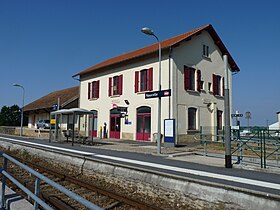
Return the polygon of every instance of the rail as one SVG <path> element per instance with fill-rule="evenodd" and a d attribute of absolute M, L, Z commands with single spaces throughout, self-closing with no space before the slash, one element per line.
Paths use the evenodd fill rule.
<path fill-rule="evenodd" d="M 2 152 L 0 154 L 3 158 L 3 165 L 0 170 L 1 170 L 2 176 L 2 180 L 1 203 L 1 208 L 6 208 L 5 198 L 6 178 L 7 178 L 23 191 L 25 193 L 34 200 L 34 210 L 38 210 L 39 205 L 45 209 L 48 210 L 54 209 L 46 203 L 39 197 L 40 189 L 40 185 L 41 181 L 43 181 L 51 186 L 55 188 L 69 197 L 73 199 L 89 209 L 94 210 L 99 210 L 103 209 L 80 196 L 74 193 L 53 181 L 41 174 L 27 166 L 18 161 L 14 158 Z M 17 165 L 31 174 L 36 177 L 35 183 L 35 192 L 32 192 L 18 181 L 10 174 L 8 173 L 7 168 L 8 160 Z"/>

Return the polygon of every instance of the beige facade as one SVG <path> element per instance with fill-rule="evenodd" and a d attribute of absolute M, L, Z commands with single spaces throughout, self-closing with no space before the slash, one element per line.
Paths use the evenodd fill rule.
<path fill-rule="evenodd" d="M 162 86 L 162 90 L 171 89 L 171 96 L 167 97 L 162 97 L 161 130 L 163 135 L 164 127 L 164 119 L 175 119 L 176 144 L 183 144 L 193 139 L 193 135 L 199 132 L 200 126 L 217 127 L 217 112 L 222 113 L 222 120 L 224 111 L 224 96 L 213 96 L 213 74 L 221 76 L 221 80 L 219 86 L 223 87 L 222 80 L 224 76 L 224 69 L 223 54 L 208 31 L 204 30 L 189 40 L 182 42 L 176 46 L 172 46 L 169 50 L 164 50 L 163 52 L 161 65 L 162 69 L 162 77 L 161 82 Z M 157 130 L 158 98 L 145 99 L 145 92 L 139 92 L 135 93 L 135 72 L 145 69 L 153 68 L 153 91 L 158 90 L 158 59 L 157 54 L 154 54 L 146 58 L 136 60 L 132 62 L 116 65 L 105 71 L 97 71 L 90 74 L 80 75 L 80 108 L 97 111 L 96 126 L 97 131 L 97 136 L 100 137 L 100 128 L 107 124 L 110 138 L 110 111 L 115 107 L 127 107 L 127 119 L 129 123 L 125 123 L 125 118 L 121 118 L 120 125 L 120 138 L 135 140 L 137 139 L 137 109 L 140 107 L 149 107 L 151 111 L 150 114 L 151 119 L 150 136 L 149 140 L 154 142 L 153 135 Z M 201 91 L 191 90 L 185 90 L 184 85 L 184 66 L 192 67 L 195 71 L 200 70 L 203 83 Z M 123 85 L 122 95 L 108 96 L 109 78 L 119 75 L 123 75 Z M 99 80 L 99 98 L 95 99 L 88 99 L 88 83 Z M 195 129 L 189 129 L 189 108 L 194 108 L 195 112 Z M 208 46 L 209 56 L 203 56 L 203 46 Z M 230 99 L 231 97 L 232 83 L 231 74 L 229 74 Z M 195 82 L 198 76 L 195 74 Z M 129 101 L 129 106 L 125 101 Z"/>

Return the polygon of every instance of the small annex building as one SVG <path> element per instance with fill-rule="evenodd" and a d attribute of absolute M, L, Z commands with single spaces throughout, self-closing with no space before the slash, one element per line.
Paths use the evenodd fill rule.
<path fill-rule="evenodd" d="M 59 102 L 59 108 L 62 109 L 78 108 L 79 104 L 79 86 L 74 86 L 76 87 L 67 88 L 65 89 L 52 92 L 47 95 L 40 98 L 24 106 L 24 114 L 28 116 L 28 127 L 31 128 L 36 128 L 36 122 L 39 120 L 49 120 L 50 118 L 50 113 L 54 110 L 54 106 L 58 104 Z"/>
<path fill-rule="evenodd" d="M 212 129 L 214 134 L 223 129 L 224 122 L 223 118 L 224 112 L 224 67 L 223 54 L 228 56 L 229 71 L 234 72 L 239 72 L 239 68 L 211 24 L 204 26 L 168 39 L 161 42 L 162 57 L 161 62 L 161 90 L 171 90 L 171 95 L 162 98 L 161 103 L 162 110 L 161 115 L 161 130 L 164 134 L 164 119 L 175 119 L 175 144 L 185 144 L 197 134 L 202 126 Z M 87 124 L 94 130 L 93 135 L 100 137 L 102 132 L 96 132 L 107 124 L 108 137 L 144 141 L 154 141 L 153 135 L 157 132 L 158 98 L 145 99 L 145 93 L 158 90 L 159 79 L 158 42 L 149 46 L 106 60 L 80 72 L 73 76 L 80 78 L 80 108 L 95 112 L 92 123 Z M 230 99 L 232 95 L 232 77 L 229 73 Z"/>

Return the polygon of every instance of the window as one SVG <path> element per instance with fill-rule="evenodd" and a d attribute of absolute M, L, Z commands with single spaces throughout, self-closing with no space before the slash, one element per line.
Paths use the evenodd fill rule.
<path fill-rule="evenodd" d="M 197 109 L 195 108 L 188 108 L 188 130 L 196 130 L 196 115 Z"/>
<path fill-rule="evenodd" d="M 196 70 L 193 68 L 186 66 L 184 66 L 184 86 L 185 90 L 189 90 L 201 92 L 202 86 L 201 76 L 201 72 L 200 70 Z"/>
<path fill-rule="evenodd" d="M 99 80 L 97 81 L 89 82 L 88 85 L 88 97 L 89 101 L 91 99 L 95 99 L 99 98 L 99 86 L 100 82 Z"/>
<path fill-rule="evenodd" d="M 149 91 L 153 90 L 153 68 L 149 68 L 151 69 L 144 69 L 140 71 L 136 71 L 135 74 L 135 93 L 139 92 L 140 91 Z"/>
<path fill-rule="evenodd" d="M 115 95 L 113 96 L 118 95 L 122 95 L 123 81 L 123 75 L 118 75 L 120 76 L 110 77 L 109 80 L 108 95 L 110 96 Z"/>
<path fill-rule="evenodd" d="M 217 128 L 218 130 L 222 130 L 222 116 L 223 112 L 220 110 L 218 110 L 217 113 Z"/>
<path fill-rule="evenodd" d="M 212 83 L 210 82 L 208 82 L 208 90 L 209 92 L 212 91 Z"/>
<path fill-rule="evenodd" d="M 209 46 L 208 46 L 204 44 L 203 45 L 203 56 L 207 57 L 208 59 L 210 57 L 209 52 Z"/>
<path fill-rule="evenodd" d="M 213 94 L 216 96 L 223 96 L 223 86 L 222 77 L 218 75 L 213 74 L 212 79 L 213 77 Z"/>
<path fill-rule="evenodd" d="M 204 87 L 204 81 L 200 81 L 200 88 L 201 90 L 205 90 Z"/>

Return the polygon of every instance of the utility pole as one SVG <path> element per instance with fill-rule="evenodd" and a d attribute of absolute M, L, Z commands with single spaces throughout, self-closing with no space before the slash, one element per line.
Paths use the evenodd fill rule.
<path fill-rule="evenodd" d="M 225 132 L 224 137 L 226 150 L 225 153 L 225 167 L 228 168 L 232 168 L 231 146 L 231 137 L 230 118 L 230 108 L 229 91 L 229 87 L 228 68 L 228 57 L 229 56 L 225 55 L 223 57 L 224 63 L 225 73 L 224 96 L 224 104 L 225 112 L 224 116 L 225 124 Z"/>

